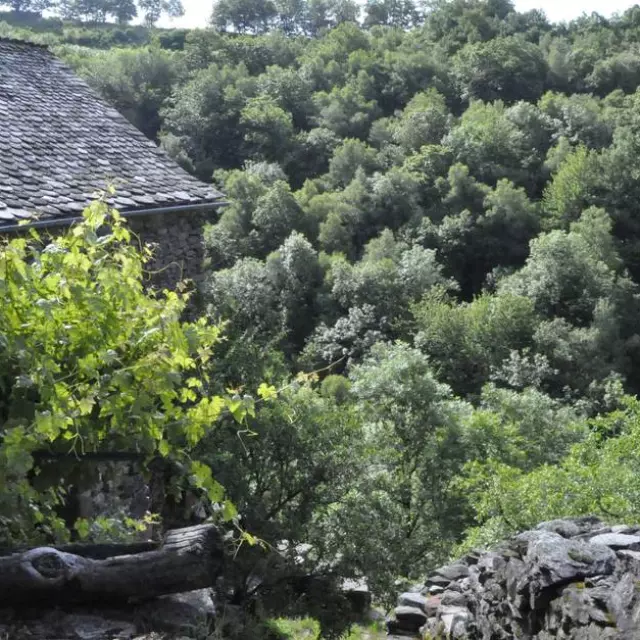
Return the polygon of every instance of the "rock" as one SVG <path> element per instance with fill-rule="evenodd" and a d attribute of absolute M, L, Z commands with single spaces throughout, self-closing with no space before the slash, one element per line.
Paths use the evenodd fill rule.
<path fill-rule="evenodd" d="M 438 574 L 428 577 L 424 585 L 428 587 L 436 586 L 444 588 L 449 585 L 454 578 L 448 578 Z"/>
<path fill-rule="evenodd" d="M 427 598 L 424 610 L 426 614 L 430 617 L 435 616 L 441 604 L 441 598 L 438 596 L 432 596 Z"/>
<path fill-rule="evenodd" d="M 625 549 L 617 551 L 617 555 L 621 563 L 623 563 L 626 569 L 635 573 L 640 573 L 640 551 L 624 550 Z"/>
<path fill-rule="evenodd" d="M 474 550 L 462 557 L 459 561 L 460 563 L 468 565 L 468 566 L 477 564 L 477 563 L 480 558 L 482 554 L 480 551 Z"/>
<path fill-rule="evenodd" d="M 456 591 L 450 590 L 446 590 L 442 595 L 441 599 L 441 603 L 443 606 L 462 607 L 466 607 L 467 603 L 467 599 L 464 593 Z"/>
<path fill-rule="evenodd" d="M 399 606 L 394 610 L 396 626 L 396 631 L 416 632 L 427 622 L 427 615 L 420 609 L 416 607 L 406 606 Z"/>
<path fill-rule="evenodd" d="M 454 564 L 439 568 L 435 572 L 437 576 L 441 576 L 450 582 L 469 576 L 469 567 L 465 565 L 460 563 L 461 564 Z"/>
<path fill-rule="evenodd" d="M 634 599 L 636 591 L 636 580 L 632 574 L 626 573 L 612 590 L 607 605 L 616 618 L 624 618 L 629 607 L 632 603 Z"/>
<path fill-rule="evenodd" d="M 400 606 L 415 607 L 421 609 L 426 614 L 427 598 L 422 595 L 411 592 L 406 592 L 401 594 L 398 600 L 398 605 Z"/>
<path fill-rule="evenodd" d="M 589 516 L 581 518 L 560 519 L 541 523 L 536 528 L 537 531 L 548 531 L 562 536 L 566 538 L 571 538 L 581 534 L 589 532 L 601 527 L 602 523 L 598 518 Z"/>
<path fill-rule="evenodd" d="M 464 607 L 443 607 L 440 612 L 440 620 L 447 638 L 451 638 L 455 639 L 464 637 L 467 633 L 469 624 L 472 618 L 471 613 Z"/>
<path fill-rule="evenodd" d="M 136 634 L 136 626 L 128 622 L 110 620 L 96 615 L 67 615 L 64 625 L 77 640 L 105 640 L 126 639 L 133 638 Z"/>
<path fill-rule="evenodd" d="M 437 570 L 428 580 L 422 592 L 424 599 L 415 600 L 415 594 L 402 593 L 401 604 L 416 605 L 427 618 L 423 628 L 426 637 L 473 640 L 640 640 L 640 548 L 635 550 L 640 538 L 640 529 L 635 527 L 606 527 L 596 518 L 574 518 L 543 523 L 535 529 L 518 535 L 486 553 L 475 553 L 475 562 L 457 562 Z M 418 616 L 411 621 L 414 627 L 397 627 L 399 635 L 414 632 Z M 433 589 L 438 595 L 429 594 Z"/>
<path fill-rule="evenodd" d="M 524 560 L 525 564 L 523 575 L 518 582 L 517 590 L 520 594 L 528 590 L 531 595 L 531 608 L 535 610 L 546 605 L 549 589 L 591 576 L 611 574 L 615 568 L 616 554 L 608 547 L 576 540 L 569 540 L 557 534 L 544 531 L 530 543 Z"/>
<path fill-rule="evenodd" d="M 341 587 L 342 592 L 350 603 L 352 608 L 353 612 L 359 615 L 364 615 L 371 607 L 372 600 L 367 581 L 363 579 L 361 580 L 345 580 Z"/>
<path fill-rule="evenodd" d="M 640 530 L 640 527 L 633 527 L 626 525 L 619 525 L 611 527 L 611 532 L 614 533 L 627 534 L 632 535 L 636 533 Z"/>
<path fill-rule="evenodd" d="M 491 552 L 479 560 L 477 567 L 479 574 L 485 578 L 492 576 L 497 572 L 502 571 L 506 566 L 506 561 L 503 557 L 496 553 Z"/>
<path fill-rule="evenodd" d="M 640 536 L 617 533 L 607 533 L 603 534 L 597 535 L 588 540 L 593 544 L 599 544 L 607 546 L 613 549 L 621 549 L 636 550 L 640 549 Z"/>
<path fill-rule="evenodd" d="M 192 633 L 212 626 L 215 615 L 215 609 L 210 590 L 204 589 L 186 593 L 163 596 L 143 605 L 137 613 L 153 630 L 165 631 L 173 633 Z"/>
<path fill-rule="evenodd" d="M 13 640 L 128 640 L 134 637 L 137 632 L 136 625 L 130 620 L 126 620 L 126 613 L 122 613 L 122 620 L 117 612 L 108 611 L 98 612 L 81 611 L 68 613 L 56 610 L 34 610 L 21 611 L 20 617 L 16 615 L 13 619 L 2 619 L 2 638 Z"/>
<path fill-rule="evenodd" d="M 427 594 L 432 595 L 436 595 L 440 594 L 444 592 L 444 587 L 440 585 L 431 585 L 422 590 L 422 595 L 426 595 Z"/>

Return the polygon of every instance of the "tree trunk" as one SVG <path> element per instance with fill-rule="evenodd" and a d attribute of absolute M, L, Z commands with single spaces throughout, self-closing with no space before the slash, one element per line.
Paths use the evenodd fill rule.
<path fill-rule="evenodd" d="M 157 550 L 125 555 L 117 555 L 97 560 L 89 545 L 84 553 L 77 545 L 75 554 L 48 547 L 42 547 L 0 558 L 0 603 L 29 604 L 46 602 L 65 603 L 98 603 L 131 602 L 167 594 L 185 592 L 212 586 L 222 571 L 224 560 L 223 540 L 217 528 L 212 525 L 202 525 L 168 532 L 162 544 Z M 130 547 L 124 545 L 125 554 Z"/>
<path fill-rule="evenodd" d="M 97 559 L 101 560 L 116 556 L 131 555 L 151 551 L 159 550 L 163 543 L 160 541 L 149 541 L 145 542 L 121 543 L 108 543 L 94 544 L 72 543 L 54 547 L 55 550 L 87 558 Z M 32 549 L 32 547 L 11 547 L 13 548 L 0 547 L 0 557 L 26 553 Z"/>

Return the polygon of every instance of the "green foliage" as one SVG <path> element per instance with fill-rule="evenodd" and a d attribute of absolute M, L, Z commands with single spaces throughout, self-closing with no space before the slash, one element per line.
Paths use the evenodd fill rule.
<path fill-rule="evenodd" d="M 175 61 L 176 56 L 165 50 L 155 47 L 147 49 L 122 49 L 103 51 L 80 50 L 68 48 L 62 50 L 65 59 L 76 67 L 82 76 L 138 128 L 150 138 L 157 138 L 162 122 L 160 112 L 165 102 L 170 96 L 180 72 Z"/>
<path fill-rule="evenodd" d="M 558 463 L 568 452 L 571 445 L 583 439 L 586 434 L 586 428 L 581 415 L 571 408 L 541 392 L 530 387 L 518 392 L 500 388 L 490 384 L 483 388 L 478 409 L 471 416 L 465 426 L 465 442 L 471 461 L 495 460 L 526 471 L 534 469 L 541 465 Z"/>
<path fill-rule="evenodd" d="M 318 111 L 317 125 L 328 129 L 341 137 L 365 138 L 369 127 L 378 114 L 378 108 L 375 101 L 367 99 L 356 83 L 355 81 L 342 87 L 334 87 L 330 92 L 319 92 L 313 97 Z"/>
<path fill-rule="evenodd" d="M 463 418 L 471 408 L 453 397 L 449 388 L 436 380 L 426 356 L 402 343 L 392 345 L 380 343 L 371 349 L 370 356 L 351 371 L 352 390 L 364 423 L 364 442 L 369 458 L 369 471 L 354 484 L 343 509 L 337 510 L 326 535 L 333 539 L 344 538 L 348 546 L 345 552 L 362 568 L 377 592 L 391 597 L 395 587 L 389 579 L 395 574 L 417 579 L 423 570 L 417 567 L 432 566 L 443 559 L 451 540 L 455 540 L 464 520 L 464 503 L 451 491 L 451 481 L 461 467 L 465 454 L 459 446 Z M 382 546 L 386 553 L 379 554 Z"/>
<path fill-rule="evenodd" d="M 493 184 L 500 178 L 509 178 L 517 184 L 526 183 L 525 173 L 536 164 L 535 154 L 539 151 L 532 147 L 527 130 L 523 129 L 511 116 L 511 112 L 500 101 L 489 104 L 477 101 L 473 103 L 464 113 L 458 126 L 452 129 L 442 144 L 451 149 L 456 160 L 468 166 L 472 175 L 484 183 Z M 540 165 L 542 157 L 536 160 Z"/>
<path fill-rule="evenodd" d="M 35 524 L 47 535 L 64 536 L 63 526 L 53 510 L 61 498 L 62 484 L 55 483 L 46 491 L 38 492 L 27 481 L 34 468 L 33 453 L 40 450 L 70 453 L 82 458 L 85 453 L 116 450 L 137 451 L 150 458 L 157 455 L 183 460 L 189 469 L 188 455 L 228 409 L 240 422 L 252 406 L 207 393 L 210 380 L 205 369 L 220 338 L 220 327 L 201 319 L 190 323 L 180 321 L 187 297 L 173 292 L 151 293 L 144 288 L 144 260 L 149 256 L 130 243 L 130 233 L 117 213 L 98 201 L 87 210 L 84 221 L 48 243 L 34 233 L 28 238 L 17 238 L 3 243 L 0 252 L 0 293 L 4 301 L 0 308 L 0 361 L 2 370 L 0 404 L 0 513 L 5 539 L 24 542 L 36 536 Z M 213 502 L 223 501 L 222 487 L 211 478 L 211 470 L 195 462 L 190 466 L 196 485 L 204 488 Z"/>
<path fill-rule="evenodd" d="M 549 317 L 561 317 L 582 326 L 593 319 L 596 306 L 599 300 L 616 296 L 616 291 L 620 293 L 632 283 L 617 274 L 618 257 L 611 241 L 611 222 L 604 211 L 591 209 L 585 212 L 578 225 L 573 226 L 569 233 L 556 230 L 539 236 L 531 242 L 531 252 L 526 264 L 521 270 L 503 281 L 500 286 L 503 291 L 525 296 L 532 300 L 538 312 Z"/>
<path fill-rule="evenodd" d="M 534 331 L 538 321 L 532 303 L 524 297 L 512 295 L 485 295 L 461 306 L 437 293 L 427 297 L 413 308 L 417 333 L 415 337 L 416 345 L 429 356 L 439 378 L 451 385 L 456 392 L 465 395 L 478 393 L 483 385 L 489 381 L 491 375 L 509 356 L 510 352 L 525 349 L 532 344 Z"/>
<path fill-rule="evenodd" d="M 200 443 L 200 458 L 211 467 L 242 515 L 243 524 L 248 531 L 272 544 L 285 540 L 293 544 L 312 543 L 318 555 L 317 563 L 334 560 L 330 553 L 340 549 L 328 550 L 325 541 L 316 533 L 331 504 L 339 502 L 360 473 L 362 456 L 358 452 L 361 429 L 352 409 L 339 404 L 326 394 L 320 395 L 307 384 L 293 382 L 278 391 L 278 401 L 257 403 L 255 415 L 248 419 L 249 430 L 239 436 L 232 420 L 226 419 L 218 429 L 211 430 Z M 267 397 L 274 395 L 272 390 L 266 392 Z"/>
<path fill-rule="evenodd" d="M 425 145 L 440 143 L 448 128 L 450 118 L 444 97 L 432 88 L 427 92 L 416 94 L 407 105 L 403 112 L 399 122 L 393 133 L 393 140 L 399 144 L 406 152 L 417 151 Z"/>
<path fill-rule="evenodd" d="M 181 86 L 174 97 L 173 105 L 168 108 L 164 114 L 167 130 L 179 139 L 181 147 L 191 160 L 197 174 L 209 179 L 214 167 L 232 167 L 242 145 L 239 122 L 246 99 L 255 93 L 255 83 L 244 64 L 235 66 L 211 64 L 208 68 L 197 71 L 185 85 Z"/>
<path fill-rule="evenodd" d="M 535 100 L 542 94 L 547 73 L 547 67 L 540 48 L 533 44 L 516 37 L 496 38 L 487 41 L 467 45 L 459 52 L 454 60 L 455 72 L 462 90 L 462 98 L 471 100 L 476 99 L 488 101 L 503 100 L 510 103 L 519 100 Z"/>
<path fill-rule="evenodd" d="M 555 228 L 566 228 L 569 223 L 577 219 L 585 208 L 593 201 L 593 193 L 597 186 L 599 179 L 599 164 L 597 155 L 582 145 L 566 156 L 558 168 L 545 192 L 543 202 L 544 209 L 549 219 L 548 224 Z"/>
<path fill-rule="evenodd" d="M 184 8 L 181 0 L 138 0 L 138 4 L 142 12 L 145 23 L 149 26 L 154 26 L 163 15 L 172 18 L 179 17 L 184 15 Z"/>
<path fill-rule="evenodd" d="M 328 364 L 346 357 L 351 358 L 368 345 L 384 336 L 391 337 L 397 334 L 397 326 L 407 318 L 410 304 L 437 287 L 442 289 L 455 288 L 455 284 L 444 277 L 434 251 L 415 246 L 410 248 L 405 243 L 396 241 L 392 233 L 387 230 L 366 245 L 364 258 L 354 267 L 343 256 L 335 255 L 329 260 L 326 278 L 327 297 L 335 308 L 348 314 L 347 318 L 341 317 L 331 326 L 322 323 L 310 337 L 305 352 L 305 358 L 314 364 Z"/>
<path fill-rule="evenodd" d="M 222 188 L 230 203 L 205 230 L 207 265 L 202 292 L 208 320 L 181 324 L 182 295 L 148 294 L 121 274 L 143 269 L 123 240 L 64 236 L 62 253 L 33 244 L 13 245 L 11 285 L 37 326 L 0 311 L 13 340 L 3 347 L 2 411 L 14 411 L 22 423 L 0 418 L 3 483 L 0 511 L 15 539 L 32 537 L 36 518 L 44 532 L 62 533 L 53 511 L 61 492 L 38 493 L 27 483 L 33 447 L 107 449 L 138 447 L 147 457 L 165 453 L 191 476 L 218 501 L 223 483 L 251 531 L 276 548 L 285 540 L 313 545 L 301 565 L 249 548 L 231 590 L 238 602 L 248 599 L 254 574 L 265 578 L 259 591 L 269 615 L 306 615 L 302 598 L 285 604 L 269 579 L 332 570 L 329 582 L 366 575 L 380 598 L 392 594 L 396 577 L 419 577 L 460 545 L 483 545 L 543 518 L 593 511 L 617 519 L 637 519 L 634 444 L 637 402 L 620 398 L 640 391 L 640 333 L 637 329 L 640 271 L 640 141 L 637 7 L 605 21 L 596 14 L 554 26 L 538 10 L 519 14 L 509 0 L 442 0 L 424 9 L 409 1 L 374 0 L 361 7 L 351 0 L 220 0 L 214 5 L 213 28 L 189 32 L 109 24 L 109 20 L 127 21 L 135 8 L 151 24 L 162 12 L 179 13 L 178 2 L 61 2 L 51 9 L 65 19 L 15 12 L 36 7 L 32 2 L 8 3 L 17 11 L 1 14 L 0 35 L 48 43 L 103 95 L 189 172 Z M 88 277 L 103 268 L 116 273 L 110 256 L 84 270 L 66 263 L 75 243 L 84 242 L 79 255 L 127 256 L 112 282 L 98 283 Z M 143 379 L 108 378 L 120 365 L 108 358 L 110 348 L 129 365 L 150 362 Z M 192 334 L 215 349 L 204 367 L 183 344 Z M 316 613 L 324 634 L 349 624 L 326 609 Z M 201 404 L 220 416 L 188 428 L 184 420 Z M 98 523 L 78 523 L 77 534 L 97 529 L 122 534 L 106 514 Z M 97 306 L 95 327 L 80 321 L 81 305 Z M 113 427 L 97 413 L 110 402 L 120 418 Z M 73 364 L 96 356 L 94 379 Z M 341 608 L 324 581 L 314 593 Z M 66 298 L 42 295 L 53 281 Z M 225 323 L 225 341 L 211 333 Z M 41 378 L 53 364 L 63 373 Z"/>
<path fill-rule="evenodd" d="M 466 490 L 471 492 L 477 521 L 483 526 L 471 532 L 469 543 L 482 541 L 485 545 L 496 541 L 496 535 L 501 536 L 513 531 L 533 527 L 537 522 L 565 516 L 600 515 L 605 521 L 636 522 L 639 516 L 638 457 L 639 409 L 637 399 L 627 398 L 621 408 L 587 423 L 591 433 L 583 442 L 574 446 L 558 465 L 545 464 L 528 473 L 497 460 L 471 466 L 467 469 Z"/>
<path fill-rule="evenodd" d="M 316 640 L 319 638 L 320 628 L 317 621 L 309 618 L 301 619 L 287 619 L 282 618 L 268 621 L 269 628 L 275 633 L 279 634 L 278 640 Z M 344 635 L 345 640 L 383 640 L 386 636 L 386 631 L 378 624 L 373 624 L 366 626 L 353 626 L 345 637 Z"/>
<path fill-rule="evenodd" d="M 269 23 L 276 15 L 275 3 L 263 1 L 259 2 L 243 0 L 220 0 L 215 3 L 212 18 L 212 24 L 216 27 L 223 30 L 231 27 L 239 33 L 244 33 L 248 32 L 259 33 L 266 31 L 269 27 Z"/>

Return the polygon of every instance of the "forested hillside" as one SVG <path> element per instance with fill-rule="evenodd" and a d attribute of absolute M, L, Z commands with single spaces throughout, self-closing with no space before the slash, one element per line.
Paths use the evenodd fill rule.
<path fill-rule="evenodd" d="M 196 450 L 234 501 L 246 530 L 270 542 L 287 540 L 313 544 L 318 562 L 336 557 L 343 576 L 367 575 L 377 595 L 392 594 L 396 577 L 418 577 L 458 549 L 482 545 L 548 518 L 592 513 L 619 522 L 640 519 L 640 256 L 640 6 L 609 20 L 594 14 L 563 25 L 550 24 L 541 12 L 516 13 L 510 0 L 451 0 L 418 7 L 409 0 L 371 0 L 362 11 L 350 0 L 218 0 L 209 29 L 178 31 L 21 18 L 7 12 L 0 34 L 46 43 L 150 138 L 155 139 L 187 170 L 222 189 L 231 203 L 207 232 L 208 278 L 204 294 L 208 317 L 226 323 L 211 374 L 219 389 L 249 389 L 264 381 L 278 389 L 278 397 L 258 405 L 243 437 L 225 426 L 210 432 Z"/>

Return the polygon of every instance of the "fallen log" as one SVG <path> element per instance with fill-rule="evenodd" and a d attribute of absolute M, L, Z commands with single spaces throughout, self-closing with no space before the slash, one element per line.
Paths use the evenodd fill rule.
<path fill-rule="evenodd" d="M 161 541 L 147 541 L 143 542 L 123 543 L 106 543 L 94 544 L 72 543 L 52 546 L 55 550 L 94 559 L 105 559 L 110 557 L 135 554 L 159 549 L 162 545 Z M 28 547 L 0 547 L 0 557 L 24 553 L 29 551 L 34 547 Z"/>
<path fill-rule="evenodd" d="M 15 605 L 41 603 L 71 604 L 82 603 L 129 603 L 168 594 L 185 592 L 210 587 L 222 572 L 224 561 L 223 539 L 215 525 L 200 525 L 193 527 L 169 531 L 158 549 L 134 554 L 120 555 L 99 559 L 93 558 L 89 547 L 85 554 L 75 554 L 49 547 L 42 547 L 0 558 L 0 602 Z"/>

